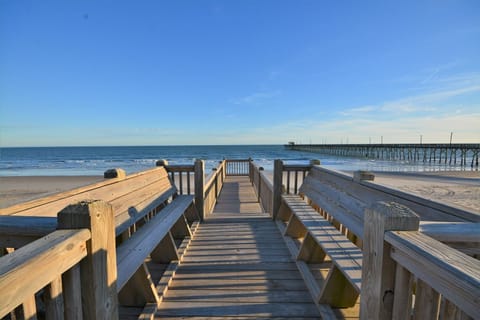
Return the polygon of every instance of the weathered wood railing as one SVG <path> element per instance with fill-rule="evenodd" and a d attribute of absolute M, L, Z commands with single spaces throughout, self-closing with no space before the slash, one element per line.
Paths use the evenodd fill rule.
<path fill-rule="evenodd" d="M 428 200 L 371 182 L 373 175 L 365 172 L 355 172 L 354 178 L 316 166 L 312 166 L 313 173 L 306 174 L 309 181 L 300 188 L 299 193 L 307 197 L 309 205 L 297 196 L 288 195 L 284 181 L 288 181 L 285 171 L 297 169 L 275 160 L 273 178 L 274 184 L 269 188 L 268 178 L 257 168 L 252 168 L 251 180 L 262 203 L 272 203 L 272 215 L 281 222 L 277 223 L 293 256 L 297 259 L 297 265 L 315 301 L 319 303 L 324 317 L 334 316 L 326 304 L 331 304 L 336 307 L 353 306 L 361 289 L 362 319 L 386 319 L 393 315 L 394 319 L 407 319 L 396 315 L 400 304 L 405 307 L 404 314 L 414 314 L 417 320 L 428 314 L 432 320 L 439 316 L 443 319 L 453 319 L 453 315 L 471 314 L 472 306 L 479 310 L 478 290 L 480 265 L 478 261 L 453 248 L 457 247 L 470 255 L 479 255 L 480 236 L 478 232 L 480 216 L 470 212 Z M 427 283 L 427 296 L 423 297 L 422 288 L 412 296 L 411 284 L 408 299 L 401 284 L 406 274 L 405 270 L 409 270 L 410 278 L 418 279 L 415 288 L 421 288 Z M 394 203 L 393 218 L 382 227 L 365 218 L 368 212 L 376 212 L 382 219 L 388 216 Z M 318 265 L 324 261 L 326 255 L 333 264 L 327 277 L 319 280 Z M 442 296 L 441 312 L 432 312 L 439 304 L 424 304 L 425 298 L 429 295 L 436 301 Z M 424 257 L 415 261 L 404 257 L 414 255 L 409 253 L 399 254 L 407 247 L 413 252 L 421 252 Z M 415 235 L 417 240 L 397 246 L 399 235 Z M 445 285 L 445 281 L 463 283 L 450 293 Z M 411 212 L 409 207 L 420 215 L 420 220 L 414 213 L 414 218 L 403 215 L 402 211 Z M 365 313 L 372 303 L 377 305 L 373 312 Z M 416 296 L 416 303 L 404 306 L 404 301 L 412 301 Z M 396 233 L 390 230 L 418 230 L 413 233 L 406 231 Z M 394 288 L 396 271 L 401 278 L 397 279 L 398 286 Z M 396 290 L 401 292 L 393 298 L 389 295 Z M 380 308 L 388 308 L 387 313 L 378 313 Z M 444 260 L 449 255 L 455 257 L 455 261 Z M 303 174 L 295 174 L 294 178 L 306 178 Z M 430 270 L 435 270 L 439 273 L 433 277 Z M 296 193 L 295 182 L 292 189 L 288 192 Z M 389 279 L 377 279 L 378 274 Z M 304 171 L 308 170 L 311 165 L 304 165 Z M 389 204 L 378 204 L 387 200 Z M 429 235 L 445 243 L 432 239 Z M 398 299 L 393 310 L 393 302 Z M 438 255 L 444 251 L 446 256 Z M 469 292 L 472 286 L 477 288 Z M 395 236 L 397 243 L 392 243 Z M 265 193 L 262 188 L 270 190 Z M 348 245 L 349 240 L 355 244 Z"/>
<path fill-rule="evenodd" d="M 204 200 L 205 212 L 208 216 L 208 214 L 212 213 L 223 186 L 224 181 L 226 176 L 226 171 L 225 169 L 226 163 L 225 159 L 224 161 L 221 161 L 217 167 L 213 169 L 212 173 L 208 176 L 204 185 Z"/>
<path fill-rule="evenodd" d="M 270 179 L 266 175 L 263 167 L 256 166 L 253 162 L 250 165 L 250 180 L 257 194 L 258 200 L 262 206 L 263 210 L 267 213 L 271 215 L 273 214 L 273 201 L 272 203 L 273 195 L 273 184 Z"/>
<path fill-rule="evenodd" d="M 117 319 L 119 311 L 124 313 L 129 308 L 145 307 L 144 314 L 152 314 L 161 300 L 157 292 L 163 293 L 198 223 L 198 216 L 193 201 L 193 196 L 178 194 L 164 167 L 160 167 L 126 177 L 122 170 L 107 171 L 105 176 L 115 176 L 114 179 L 1 210 L 4 216 L 0 216 L 0 247 L 20 248 L 2 258 L 0 269 L 8 270 L 22 267 L 13 265 L 20 254 L 37 242 L 27 243 L 33 239 L 45 237 L 37 241 L 48 240 L 57 227 L 65 229 L 90 228 L 91 238 L 87 243 L 87 251 L 92 253 L 85 258 L 92 265 L 81 270 L 82 286 L 83 316 L 87 319 Z M 154 264 L 162 266 L 163 274 L 158 285 L 154 285 L 148 268 Z M 0 275 L 0 281 L 12 286 L 25 287 L 29 278 L 17 279 L 15 284 L 10 282 L 9 273 Z M 22 302 L 24 313 L 32 314 L 34 298 L 30 297 Z M 67 205 L 89 198 L 96 198 L 104 201 L 82 202 L 77 205 Z M 40 274 L 36 274 L 42 283 L 49 283 L 50 278 L 44 279 L 40 269 Z M 41 227 L 30 231 L 28 226 L 40 222 Z M 72 315 L 68 307 L 60 312 L 68 317 Z M 7 304 L 6 309 L 18 306 Z M 0 301 L 6 291 L 1 290 Z M 57 271 L 57 279 L 62 274 Z M 60 211 L 58 218 L 54 216 Z M 81 266 L 85 264 L 82 259 Z"/>
<path fill-rule="evenodd" d="M 46 237 L 35 241 L 14 252 L 0 258 L 0 318 L 2 318 L 19 305 L 23 303 L 23 308 L 16 311 L 16 318 L 35 319 L 37 312 L 34 294 L 45 288 L 45 312 L 52 319 L 57 315 L 62 315 L 63 311 L 58 307 L 62 306 L 78 319 L 82 319 L 82 305 L 79 293 L 80 283 L 80 262 L 87 254 L 87 247 L 86 242 L 90 240 L 91 235 L 88 229 L 80 229 L 76 230 L 59 230 L 53 232 Z"/>
<path fill-rule="evenodd" d="M 247 176 L 249 175 L 250 167 L 249 165 L 251 161 L 251 159 L 228 159 L 226 160 L 225 161 L 226 171 L 226 175 L 229 176 Z"/>

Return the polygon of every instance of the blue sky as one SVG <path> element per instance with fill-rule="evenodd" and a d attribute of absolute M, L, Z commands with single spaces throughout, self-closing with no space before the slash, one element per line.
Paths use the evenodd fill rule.
<path fill-rule="evenodd" d="M 280 144 L 292 141 L 307 143 L 357 143 L 380 142 L 382 135 L 384 143 L 419 142 L 421 134 L 424 142 L 448 142 L 451 131 L 455 142 L 480 142 L 480 1 L 319 1 L 42 1 L 0 0 L 0 146 L 116 145 L 235 144 Z"/>

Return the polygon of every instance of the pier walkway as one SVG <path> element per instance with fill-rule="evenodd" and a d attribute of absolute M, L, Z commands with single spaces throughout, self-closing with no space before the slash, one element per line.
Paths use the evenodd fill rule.
<path fill-rule="evenodd" d="M 159 318 L 178 319 L 188 317 L 206 317 L 210 319 L 233 318 L 239 317 L 256 319 L 261 318 L 319 318 L 319 311 L 313 302 L 279 231 L 269 215 L 263 212 L 248 176 L 227 176 L 214 212 L 198 228 L 187 250 L 168 290 L 155 316 Z"/>

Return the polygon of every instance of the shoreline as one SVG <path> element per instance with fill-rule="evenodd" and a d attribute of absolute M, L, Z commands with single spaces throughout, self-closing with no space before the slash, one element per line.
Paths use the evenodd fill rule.
<path fill-rule="evenodd" d="M 374 171 L 375 178 L 373 182 L 420 196 L 430 200 L 442 202 L 480 214 L 480 171 L 452 171 L 430 172 L 400 172 Z M 57 193 L 77 188 L 104 180 L 103 176 L 0 176 L 0 208 L 5 208 L 17 204 L 33 200 Z M 273 172 L 265 169 L 265 174 L 272 182 Z M 351 176 L 353 172 L 341 171 Z"/>

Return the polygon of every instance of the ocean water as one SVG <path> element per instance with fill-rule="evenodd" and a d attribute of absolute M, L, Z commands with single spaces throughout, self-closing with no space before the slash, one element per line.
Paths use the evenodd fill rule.
<path fill-rule="evenodd" d="M 255 145 L 233 146 L 148 146 L 116 147 L 49 147 L 27 148 L 0 148 L 0 176 L 11 176 L 92 175 L 102 175 L 105 170 L 113 168 L 123 168 L 129 174 L 154 167 L 157 159 L 166 159 L 171 164 L 192 164 L 196 158 L 205 160 L 207 173 L 211 171 L 223 159 L 243 159 L 252 158 L 256 164 L 262 166 L 267 170 L 272 170 L 274 159 L 282 159 L 290 163 L 307 163 L 311 159 L 319 159 L 324 167 L 344 171 L 364 170 L 377 171 L 427 171 L 458 170 L 462 168 L 440 164 L 428 165 L 403 162 L 398 162 L 341 157 L 288 150 L 282 145 Z"/>

